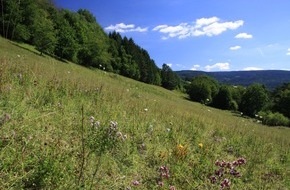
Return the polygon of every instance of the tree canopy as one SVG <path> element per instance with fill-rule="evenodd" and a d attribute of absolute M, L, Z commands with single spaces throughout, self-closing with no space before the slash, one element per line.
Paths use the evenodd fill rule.
<path fill-rule="evenodd" d="M 263 108 L 267 103 L 269 99 L 267 90 L 266 89 L 263 85 L 259 84 L 253 84 L 247 88 L 243 96 L 242 97 L 241 103 L 240 110 L 246 114 L 246 115 L 253 116 L 263 109 Z"/>
<path fill-rule="evenodd" d="M 189 95 L 191 100 L 206 104 L 210 104 L 212 102 L 213 98 L 218 92 L 219 85 L 217 81 L 216 80 L 205 75 L 199 75 L 201 76 L 194 77 L 191 82 L 191 83 L 188 88 L 187 91 Z"/>

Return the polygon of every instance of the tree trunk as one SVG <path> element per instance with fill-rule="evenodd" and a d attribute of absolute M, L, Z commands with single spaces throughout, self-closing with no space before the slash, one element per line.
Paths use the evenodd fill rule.
<path fill-rule="evenodd" d="M 13 41 L 14 37 L 15 30 L 19 22 L 19 17 L 16 17 L 18 18 L 14 20 L 12 32 L 11 38 Z M 18 13 L 20 10 L 21 0 L 18 1 L 19 6 L 18 4 L 18 11 L 17 9 Z"/>
<path fill-rule="evenodd" d="M 1 4 L 2 14 L 2 36 L 5 37 L 5 24 L 4 11 L 4 7 L 3 0 L 1 0 Z"/>

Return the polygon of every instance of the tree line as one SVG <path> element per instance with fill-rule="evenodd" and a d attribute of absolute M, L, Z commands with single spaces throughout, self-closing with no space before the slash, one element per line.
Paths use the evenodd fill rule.
<path fill-rule="evenodd" d="M 221 109 L 226 110 L 239 111 L 243 115 L 256 118 L 257 120 L 262 122 L 265 124 L 275 126 L 290 126 L 290 83 L 284 83 L 283 85 L 279 86 L 273 91 L 268 91 L 264 85 L 260 84 L 253 84 L 247 87 L 239 86 L 235 86 L 220 84 L 214 79 L 208 76 L 204 75 L 199 76 L 195 77 L 186 85 L 186 90 L 191 100 L 210 106 Z"/>
<path fill-rule="evenodd" d="M 113 72 L 130 78 L 150 84 L 159 85 L 169 89 L 175 89 L 179 87 L 180 81 L 179 77 L 165 64 L 162 69 L 158 68 L 153 60 L 147 51 L 136 44 L 132 38 L 122 37 L 119 33 L 115 32 L 107 34 L 98 23 L 95 17 L 88 10 L 79 9 L 76 13 L 65 9 L 58 9 L 51 0 L 1 0 L 0 27 L 0 35 L 8 39 L 33 45 L 39 50 L 41 54 L 45 53 L 61 59 L 71 61 L 84 66 L 101 69 L 109 72 Z"/>

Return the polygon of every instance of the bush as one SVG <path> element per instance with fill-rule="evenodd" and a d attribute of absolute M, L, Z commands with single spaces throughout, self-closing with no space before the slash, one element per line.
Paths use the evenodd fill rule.
<path fill-rule="evenodd" d="M 290 125 L 290 121 L 289 118 L 286 117 L 282 114 L 278 112 L 273 113 L 271 112 L 259 112 L 259 114 L 262 119 L 263 124 L 265 124 L 271 126 L 288 126 Z"/>

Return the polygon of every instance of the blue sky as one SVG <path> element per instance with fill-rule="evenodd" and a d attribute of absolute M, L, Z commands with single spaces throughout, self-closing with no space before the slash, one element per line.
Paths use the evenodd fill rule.
<path fill-rule="evenodd" d="M 190 70 L 217 71 L 250 70 L 272 69 L 285 70 L 290 70 L 290 0 L 143 0 L 110 0 L 106 1 L 96 0 L 54 0 L 57 6 L 75 11 L 81 8 L 87 9 L 94 14 L 99 24 L 108 32 L 115 30 L 121 33 L 122 36 L 132 37 L 137 44 L 148 51 L 151 57 L 160 68 L 164 62 L 174 70 Z"/>

